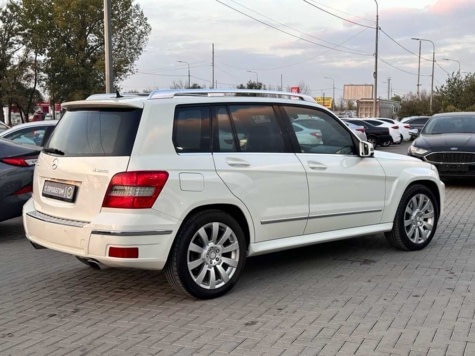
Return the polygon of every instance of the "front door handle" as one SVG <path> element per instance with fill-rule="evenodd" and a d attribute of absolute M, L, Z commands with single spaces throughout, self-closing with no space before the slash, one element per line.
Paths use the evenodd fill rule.
<path fill-rule="evenodd" d="M 229 166 L 236 167 L 249 167 L 250 165 L 251 164 L 247 161 L 241 159 L 235 158 L 228 158 L 227 157 L 226 162 Z"/>

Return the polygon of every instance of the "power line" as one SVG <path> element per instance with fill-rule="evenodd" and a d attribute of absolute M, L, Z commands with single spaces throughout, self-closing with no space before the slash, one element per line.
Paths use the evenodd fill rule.
<path fill-rule="evenodd" d="M 299 30 L 281 22 L 275 20 L 246 6 L 234 0 L 228 0 L 250 11 L 279 25 L 304 35 L 326 43 L 330 45 L 332 45 L 344 48 L 350 51 L 353 51 L 353 49 L 346 47 L 342 46 L 341 43 L 339 44 L 320 38 L 310 34 L 305 33 Z"/>
<path fill-rule="evenodd" d="M 281 29 L 276 26 L 267 23 L 233 7 L 225 3 L 220 0 L 215 0 L 219 3 L 229 8 L 234 11 L 235 11 L 264 25 L 295 38 L 315 45 L 321 47 L 340 52 L 363 56 L 371 56 L 365 53 L 338 49 L 337 46 L 332 47 L 321 44 L 304 38 L 300 36 L 295 35 L 291 33 Z"/>
<path fill-rule="evenodd" d="M 312 6 L 330 15 L 340 19 L 349 23 L 350 23 L 363 27 L 372 29 L 376 29 L 374 25 L 373 27 L 358 23 L 342 17 L 333 13 L 318 6 L 314 4 L 307 0 L 303 0 L 303 1 Z"/>

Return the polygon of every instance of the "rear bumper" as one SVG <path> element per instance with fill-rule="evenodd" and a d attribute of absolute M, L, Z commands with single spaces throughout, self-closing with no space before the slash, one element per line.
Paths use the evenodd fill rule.
<path fill-rule="evenodd" d="M 144 231 L 144 225 L 140 220 L 136 226 L 115 224 L 103 224 L 109 219 L 110 214 L 103 214 L 106 216 L 98 216 L 96 220 L 101 222 L 85 222 L 61 219 L 43 214 L 35 210 L 32 198 L 23 206 L 23 219 L 26 236 L 32 243 L 57 251 L 88 259 L 93 259 L 106 266 L 158 270 L 164 269 L 173 241 L 175 232 L 170 225 L 149 227 Z M 126 248 L 131 247 L 139 248 L 138 258 L 124 258 L 108 257 L 110 247 Z"/>

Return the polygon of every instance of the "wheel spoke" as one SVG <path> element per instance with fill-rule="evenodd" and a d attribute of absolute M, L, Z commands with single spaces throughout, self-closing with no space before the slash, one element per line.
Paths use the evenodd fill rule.
<path fill-rule="evenodd" d="M 203 265 L 205 264 L 205 260 L 201 257 L 193 261 L 189 261 L 188 264 L 188 269 L 191 271 L 198 267 L 199 266 L 203 264 Z"/>
<path fill-rule="evenodd" d="M 216 288 L 216 277 L 215 268 L 211 268 L 209 272 L 209 288 L 212 289 Z"/>
<path fill-rule="evenodd" d="M 198 230 L 198 234 L 201 238 L 205 246 L 209 244 L 209 238 L 207 233 L 204 227 L 203 227 Z"/>
<path fill-rule="evenodd" d="M 192 242 L 191 242 L 189 247 L 189 251 L 195 252 L 201 254 L 203 253 L 203 248 Z"/>
<path fill-rule="evenodd" d="M 408 232 L 407 230 L 407 234 L 408 238 L 412 240 L 412 236 L 414 235 L 415 228 L 411 223 L 411 226 L 409 230 Z"/>
<path fill-rule="evenodd" d="M 218 238 L 220 226 L 220 224 L 216 222 L 212 224 L 212 231 L 211 242 L 215 243 L 215 245 Z"/>
<path fill-rule="evenodd" d="M 228 226 L 225 231 L 217 242 L 217 245 L 223 246 L 226 241 L 232 236 L 233 232 Z"/>
<path fill-rule="evenodd" d="M 208 270 L 206 266 L 204 264 L 200 272 L 196 278 L 195 279 L 196 283 L 200 285 L 202 285 L 204 279 Z"/>
<path fill-rule="evenodd" d="M 224 269 L 221 265 L 217 265 L 216 268 L 220 276 L 224 283 L 227 283 L 229 281 L 229 277 L 225 270 Z"/>
<path fill-rule="evenodd" d="M 227 253 L 240 250 L 239 249 L 239 244 L 236 242 L 234 242 L 234 243 L 223 248 L 222 253 Z"/>
<path fill-rule="evenodd" d="M 224 257 L 222 257 L 222 259 L 223 263 L 224 263 L 230 266 L 235 268 L 236 266 L 237 268 L 238 263 L 239 262 L 235 260 L 230 258 Z"/>

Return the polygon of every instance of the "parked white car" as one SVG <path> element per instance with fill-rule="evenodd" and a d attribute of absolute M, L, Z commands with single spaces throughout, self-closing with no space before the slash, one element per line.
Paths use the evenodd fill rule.
<path fill-rule="evenodd" d="M 92 96 L 86 100 L 63 103 L 65 112 L 39 157 L 33 180 L 33 197 L 23 206 L 23 218 L 26 235 L 33 245 L 70 254 L 92 267 L 104 266 L 163 270 L 169 283 L 179 291 L 198 298 L 213 298 L 225 294 L 237 283 L 247 257 L 313 244 L 384 232 L 390 244 L 402 250 L 419 250 L 427 246 L 434 236 L 444 205 L 444 187 L 434 166 L 415 158 L 374 150 L 370 143 L 359 140 L 347 126 L 329 110 L 317 104 L 313 98 L 301 94 L 256 90 L 185 90 L 181 91 L 156 91 L 147 96 L 106 94 Z M 293 119 L 306 116 L 320 120 L 321 142 L 300 143 L 292 125 Z M 49 255 L 53 265 L 55 255 Z"/>
<path fill-rule="evenodd" d="M 401 140 L 404 141 L 408 141 L 411 139 L 410 130 L 411 128 L 409 124 L 398 121 L 393 119 L 385 118 L 379 118 L 379 120 L 398 126 L 399 131 L 401 136 Z"/>
<path fill-rule="evenodd" d="M 378 126 L 387 127 L 391 136 L 393 145 L 394 144 L 400 144 L 402 140 L 402 136 L 400 131 L 398 125 L 388 123 L 388 122 L 383 121 L 379 118 L 365 118 L 361 120 L 363 120 L 375 126 Z"/>

